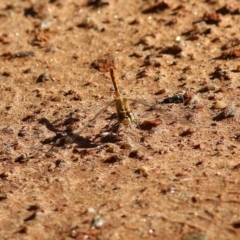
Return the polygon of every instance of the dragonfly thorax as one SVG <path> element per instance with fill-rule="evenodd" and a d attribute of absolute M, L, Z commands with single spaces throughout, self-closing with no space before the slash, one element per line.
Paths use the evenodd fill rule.
<path fill-rule="evenodd" d="M 118 98 L 120 99 L 116 99 L 116 108 L 118 117 L 118 121 L 124 125 L 127 126 L 131 124 L 135 119 L 133 114 L 132 113 L 130 109 L 130 106 L 128 100 L 126 99 Z"/>

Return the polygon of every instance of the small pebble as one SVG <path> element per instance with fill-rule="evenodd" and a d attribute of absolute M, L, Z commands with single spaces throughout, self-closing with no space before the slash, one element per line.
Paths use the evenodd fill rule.
<path fill-rule="evenodd" d="M 123 160 L 124 157 L 120 155 L 114 155 L 109 157 L 102 162 L 112 164 L 114 163 L 119 162 L 122 160 Z"/>
<path fill-rule="evenodd" d="M 218 101 L 214 104 L 213 108 L 216 109 L 223 109 L 227 107 L 227 104 L 223 101 Z"/>
<path fill-rule="evenodd" d="M 140 124 L 140 128 L 143 130 L 151 130 L 153 128 L 158 126 L 159 125 L 159 121 L 157 120 L 145 120 Z"/>
<path fill-rule="evenodd" d="M 98 215 L 95 217 L 94 216 L 94 220 L 93 218 L 91 225 L 91 228 L 101 228 L 105 223 L 105 219 L 102 217 Z"/>
<path fill-rule="evenodd" d="M 139 167 L 136 171 L 137 173 L 142 174 L 143 177 L 147 178 L 149 175 L 149 170 L 146 166 L 143 166 Z"/>
<path fill-rule="evenodd" d="M 154 94 L 156 95 L 160 95 L 164 93 L 166 93 L 166 89 L 160 89 Z"/>
<path fill-rule="evenodd" d="M 201 92 L 203 93 L 204 92 L 214 91 L 218 88 L 214 85 L 209 85 L 205 86 L 198 91 Z"/>
<path fill-rule="evenodd" d="M 51 101 L 56 102 L 60 102 L 61 101 L 61 97 L 59 96 L 54 96 L 56 97 L 52 97 L 51 100 Z"/>
<path fill-rule="evenodd" d="M 96 210 L 92 207 L 90 207 L 87 209 L 88 213 L 96 213 Z"/>
<path fill-rule="evenodd" d="M 43 73 L 40 75 L 39 76 L 37 79 L 36 83 L 37 81 L 37 83 L 44 82 L 51 80 L 51 79 L 50 75 L 46 72 L 44 73 Z"/>
<path fill-rule="evenodd" d="M 138 150 L 134 150 L 130 152 L 129 157 L 132 158 L 136 159 L 141 160 L 144 158 L 144 154 L 140 151 Z"/>
<path fill-rule="evenodd" d="M 91 16 L 88 16 L 84 18 L 80 24 L 78 24 L 78 27 L 81 28 L 86 28 L 90 29 L 91 28 L 100 32 L 103 32 L 105 29 L 96 19 Z"/>
<path fill-rule="evenodd" d="M 133 148 L 133 145 L 132 144 L 128 142 L 124 142 L 121 146 L 121 149 L 125 149 L 129 150 Z"/>
<path fill-rule="evenodd" d="M 119 149 L 118 148 L 115 144 L 113 144 L 109 143 L 107 146 L 106 152 L 111 153 L 117 153 Z"/>

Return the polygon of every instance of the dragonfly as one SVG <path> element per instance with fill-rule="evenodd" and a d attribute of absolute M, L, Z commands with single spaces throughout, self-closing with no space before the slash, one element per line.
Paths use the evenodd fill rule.
<path fill-rule="evenodd" d="M 114 89 L 115 95 L 115 99 L 106 104 L 99 112 L 97 112 L 95 116 L 90 120 L 88 122 L 79 132 L 72 134 L 72 136 L 68 136 L 66 140 L 67 143 L 72 143 L 82 132 L 86 130 L 87 127 L 91 126 L 96 119 L 107 110 L 107 108 L 115 105 L 116 109 L 118 123 L 123 125 L 128 128 L 131 124 L 135 122 L 137 125 L 135 117 L 132 111 L 131 112 L 130 102 L 137 102 L 150 108 L 154 107 L 152 105 L 147 103 L 142 100 L 132 99 L 128 98 L 124 98 L 120 92 L 113 68 L 110 68 L 110 75 Z"/>

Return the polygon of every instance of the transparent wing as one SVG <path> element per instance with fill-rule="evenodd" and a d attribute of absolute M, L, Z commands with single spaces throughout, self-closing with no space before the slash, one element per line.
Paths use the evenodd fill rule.
<path fill-rule="evenodd" d="M 143 100 L 139 99 L 134 99 L 128 98 L 126 99 L 132 102 L 135 102 L 141 104 L 150 108 L 154 107 L 154 105 L 152 105 Z"/>
<path fill-rule="evenodd" d="M 97 112 L 95 116 L 90 120 L 88 122 L 81 130 L 67 137 L 66 142 L 66 143 L 70 143 L 74 142 L 77 137 L 79 137 L 80 134 L 88 127 L 102 114 L 106 111 L 108 107 L 113 106 L 116 102 L 116 100 L 113 100 L 109 102 L 98 112 Z"/>
<path fill-rule="evenodd" d="M 178 122 L 184 125 L 194 124 L 194 118 L 193 120 L 194 115 L 194 111 L 190 109 L 186 109 L 188 108 L 182 104 L 161 104 L 157 103 L 151 104 L 145 101 L 146 100 L 136 99 L 127 99 L 130 101 L 134 103 L 143 105 L 144 106 L 148 107 L 148 111 L 152 111 L 156 114 L 153 115 L 158 115 L 156 117 L 168 122 Z"/>

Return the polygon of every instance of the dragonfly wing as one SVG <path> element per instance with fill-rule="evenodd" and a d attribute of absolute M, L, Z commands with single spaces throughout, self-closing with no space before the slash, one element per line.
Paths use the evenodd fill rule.
<path fill-rule="evenodd" d="M 150 104 L 143 100 L 139 99 L 133 99 L 127 98 L 127 100 L 138 103 L 151 108 L 154 106 Z"/>
<path fill-rule="evenodd" d="M 152 105 L 145 101 L 140 99 L 127 99 L 130 101 L 134 103 L 141 104 L 147 107 L 149 107 L 149 110 L 153 110 L 157 113 L 161 115 L 162 119 L 173 122 L 174 121 L 179 122 L 183 121 L 185 125 L 191 123 L 191 120 L 187 120 L 185 116 L 190 115 L 186 110 L 182 109 L 182 111 L 180 111 L 178 115 L 173 111 L 170 110 L 166 105 L 162 104 L 152 104 Z"/>
<path fill-rule="evenodd" d="M 71 143 L 74 142 L 74 141 L 78 136 L 79 135 L 88 127 L 103 113 L 107 110 L 107 108 L 114 105 L 116 101 L 117 100 L 113 100 L 109 102 L 98 112 L 97 112 L 95 116 L 90 120 L 88 122 L 80 131 L 75 133 L 68 137 L 66 141 L 67 143 Z"/>

